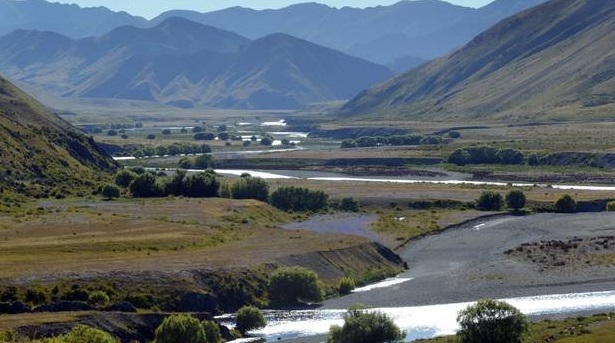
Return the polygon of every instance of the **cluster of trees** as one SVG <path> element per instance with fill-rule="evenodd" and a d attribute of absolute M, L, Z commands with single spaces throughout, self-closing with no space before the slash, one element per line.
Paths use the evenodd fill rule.
<path fill-rule="evenodd" d="M 290 186 L 280 187 L 271 194 L 269 200 L 271 205 L 285 211 L 310 211 L 315 212 L 327 208 L 328 204 L 328 195 L 324 192 L 320 190 L 312 190 L 305 188 Z"/>
<path fill-rule="evenodd" d="M 443 138 L 439 136 L 429 135 L 430 136 L 414 135 L 395 135 L 386 137 L 378 136 L 374 137 L 368 136 L 361 137 L 355 140 L 350 139 L 348 140 L 344 140 L 341 144 L 342 149 L 361 147 L 391 146 L 425 145 L 433 145 L 442 144 Z"/>
<path fill-rule="evenodd" d="M 176 170 L 171 177 L 164 176 L 158 176 L 151 173 L 145 172 L 138 174 L 132 171 L 126 170 L 122 170 L 116 174 L 115 182 L 117 186 L 127 188 L 134 197 L 162 197 L 172 195 L 176 196 L 199 197 L 217 197 L 220 184 L 213 172 L 209 171 L 199 173 L 191 175 L 187 175 L 186 171 L 180 170 Z"/>
<path fill-rule="evenodd" d="M 484 191 L 476 201 L 475 207 L 479 210 L 484 211 L 500 211 L 505 205 L 514 211 L 518 211 L 525 207 L 526 203 L 526 195 L 520 190 L 511 190 L 504 198 L 500 193 L 492 191 Z M 574 198 L 568 194 L 561 195 L 554 204 L 552 210 L 559 213 L 574 213 L 577 209 L 578 204 Z M 615 202 L 613 205 L 615 210 Z"/>
<path fill-rule="evenodd" d="M 467 147 L 454 150 L 448 157 L 448 162 L 454 164 L 462 166 L 469 164 L 500 164 L 515 165 L 524 163 L 525 157 L 523 153 L 516 149 L 499 149 L 488 146 L 478 146 L 474 147 Z"/>
<path fill-rule="evenodd" d="M 204 170 L 214 168 L 213 158 L 209 155 L 200 155 L 192 158 L 188 157 L 183 157 L 179 160 L 178 165 L 180 169 L 199 169 Z"/>
<path fill-rule="evenodd" d="M 164 146 L 164 145 L 153 147 L 150 146 L 141 148 L 133 152 L 133 156 L 139 158 L 153 156 L 163 156 L 167 155 L 174 156 L 186 154 L 196 154 L 211 153 L 211 147 L 206 144 L 178 143 L 173 143 L 173 144 Z"/>
<path fill-rule="evenodd" d="M 322 284 L 317 274 L 313 271 L 303 267 L 294 266 L 290 267 L 281 267 L 273 271 L 269 279 L 268 290 L 271 303 L 275 306 L 297 305 L 305 303 L 312 303 L 322 301 L 324 292 Z"/>

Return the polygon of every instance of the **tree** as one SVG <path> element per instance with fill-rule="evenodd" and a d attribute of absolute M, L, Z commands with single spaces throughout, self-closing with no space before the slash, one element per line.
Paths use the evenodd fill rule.
<path fill-rule="evenodd" d="M 218 135 L 218 139 L 222 141 L 226 141 L 229 140 L 230 136 L 229 133 L 224 131 L 225 132 L 219 132 Z"/>
<path fill-rule="evenodd" d="M 110 299 L 106 292 L 102 291 L 97 291 L 89 294 L 88 299 L 88 303 L 89 303 L 96 306 L 106 306 L 110 301 Z"/>
<path fill-rule="evenodd" d="M 516 308 L 505 302 L 488 299 L 481 300 L 461 311 L 458 316 L 457 320 L 461 328 L 458 334 L 461 338 L 461 343 L 491 342 L 506 343 L 520 343 L 528 328 L 528 322 L 524 315 Z"/>
<path fill-rule="evenodd" d="M 216 322 L 214 321 L 204 321 L 202 324 L 205 334 L 208 343 L 220 343 L 222 342 L 222 338 L 220 328 Z"/>
<path fill-rule="evenodd" d="M 195 157 L 193 162 L 192 165 L 195 169 L 206 169 L 213 168 L 212 156 L 208 155 L 200 155 L 196 157 Z"/>
<path fill-rule="evenodd" d="M 496 153 L 496 157 L 499 161 L 499 163 L 504 164 L 513 165 L 522 164 L 524 160 L 525 156 L 521 151 L 514 149 L 501 149 Z"/>
<path fill-rule="evenodd" d="M 179 168 L 184 169 L 192 169 L 192 162 L 190 158 L 186 157 L 182 157 L 179 161 L 178 164 Z"/>
<path fill-rule="evenodd" d="M 155 343 L 176 343 L 180 342 L 185 343 L 207 343 L 205 330 L 198 319 L 189 315 L 171 315 L 165 319 L 155 331 Z"/>
<path fill-rule="evenodd" d="M 525 206 L 526 202 L 526 197 L 522 190 L 511 190 L 506 196 L 506 203 L 508 207 L 513 209 L 517 211 L 521 209 Z"/>
<path fill-rule="evenodd" d="M 573 213 L 576 211 L 577 207 L 577 202 L 575 201 L 573 197 L 568 194 L 566 194 L 562 196 L 556 201 L 555 206 L 556 212 L 561 213 Z"/>
<path fill-rule="evenodd" d="M 185 195 L 189 197 L 213 197 L 217 196 L 219 187 L 220 185 L 215 176 L 212 173 L 202 172 L 197 174 L 187 177 L 185 181 Z"/>
<path fill-rule="evenodd" d="M 448 162 L 457 165 L 461 166 L 472 163 L 471 157 L 469 153 L 464 149 L 460 148 L 455 150 L 450 154 L 448 158 Z"/>
<path fill-rule="evenodd" d="M 263 145 L 267 146 L 271 146 L 273 143 L 273 139 L 270 137 L 266 136 L 262 138 L 261 139 L 260 144 Z"/>
<path fill-rule="evenodd" d="M 275 270 L 271 275 L 268 286 L 268 290 L 271 301 L 277 305 L 295 305 L 306 302 L 318 302 L 323 299 L 322 290 L 318 276 L 314 271 L 303 267 L 295 266 L 291 267 L 281 267 Z"/>
<path fill-rule="evenodd" d="M 218 126 L 217 130 L 219 131 L 217 132 L 223 132 L 227 131 L 227 125 L 223 124 L 219 126 Z"/>
<path fill-rule="evenodd" d="M 186 185 L 184 180 L 187 174 L 185 170 L 176 170 L 172 177 L 170 179 L 165 186 L 165 193 L 172 195 L 177 196 L 185 194 L 186 190 Z"/>
<path fill-rule="evenodd" d="M 341 149 L 348 149 L 357 147 L 356 141 L 349 139 L 347 140 L 342 141 L 341 145 Z"/>
<path fill-rule="evenodd" d="M 608 202 L 606 206 L 606 210 L 609 212 L 615 212 L 615 201 L 611 201 L 609 202 Z"/>
<path fill-rule="evenodd" d="M 244 306 L 237 311 L 236 318 L 236 329 L 243 334 L 250 330 L 258 329 L 266 326 L 266 321 L 262 313 L 258 308 L 251 306 Z"/>
<path fill-rule="evenodd" d="M 269 184 L 263 179 L 259 177 L 254 177 L 249 176 L 245 177 L 241 177 L 239 180 L 232 184 L 230 191 L 233 199 L 254 199 L 262 201 L 267 201 L 269 196 Z"/>
<path fill-rule="evenodd" d="M 117 198 L 119 198 L 120 194 L 120 190 L 116 185 L 112 184 L 107 184 L 103 186 L 102 190 L 102 194 L 104 198 L 109 200 Z"/>
<path fill-rule="evenodd" d="M 171 134 L 171 130 L 169 129 L 163 129 L 162 132 L 163 135 L 169 135 Z"/>
<path fill-rule="evenodd" d="M 156 182 L 156 177 L 149 173 L 145 173 L 136 177 L 130 185 L 129 188 L 130 191 L 134 197 L 154 197 L 160 195 L 160 189 Z"/>
<path fill-rule="evenodd" d="M 130 184 L 137 176 L 135 173 L 128 170 L 121 170 L 116 174 L 115 179 L 115 184 L 123 188 L 127 188 Z"/>
<path fill-rule="evenodd" d="M 151 140 L 153 140 L 157 137 L 153 134 L 148 134 L 146 138 L 146 139 Z"/>
<path fill-rule="evenodd" d="M 489 191 L 484 191 L 476 202 L 476 208 L 483 211 L 499 211 L 503 206 L 504 201 L 500 193 Z"/>
<path fill-rule="evenodd" d="M 116 339 L 110 334 L 101 330 L 97 329 L 84 325 L 77 325 L 68 333 L 59 337 L 58 341 L 64 343 L 81 343 L 85 342 L 92 343 L 119 343 L 120 341 Z"/>
<path fill-rule="evenodd" d="M 359 212 L 360 210 L 360 206 L 359 201 L 351 197 L 345 197 L 347 198 L 342 198 L 339 204 L 339 208 L 341 211 L 354 212 Z"/>
<path fill-rule="evenodd" d="M 109 130 L 107 133 L 108 136 L 117 136 L 118 132 L 117 131 L 112 129 L 113 130 Z"/>
<path fill-rule="evenodd" d="M 327 339 L 327 343 L 375 343 L 394 342 L 402 340 L 405 336 L 403 332 L 396 326 L 392 319 L 385 314 L 377 311 L 349 310 L 344 317 L 344 323 L 342 327 L 335 325 L 330 328 L 329 335 Z"/>

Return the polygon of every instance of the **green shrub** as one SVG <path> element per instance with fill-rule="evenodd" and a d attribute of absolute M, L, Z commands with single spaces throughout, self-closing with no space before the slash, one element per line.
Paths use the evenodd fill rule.
<path fill-rule="evenodd" d="M 476 202 L 476 209 L 483 211 L 499 211 L 503 206 L 503 200 L 502 195 L 496 192 L 488 191 L 484 191 Z"/>
<path fill-rule="evenodd" d="M 106 292 L 102 291 L 97 291 L 89 294 L 88 299 L 88 303 L 89 303 L 96 306 L 105 306 L 109 304 L 110 300 L 110 299 Z"/>
<path fill-rule="evenodd" d="M 360 210 L 360 206 L 359 201 L 351 197 L 345 197 L 347 198 L 342 198 L 339 204 L 339 208 L 341 211 L 354 212 L 359 212 Z"/>
<path fill-rule="evenodd" d="M 116 339 L 110 334 L 101 330 L 93 328 L 83 325 L 77 325 L 68 333 L 60 337 L 60 342 L 65 343 L 85 343 L 83 342 L 92 343 L 119 343 L 120 341 Z"/>
<path fill-rule="evenodd" d="M 505 302 L 492 300 L 481 300 L 461 311 L 457 319 L 461 328 L 458 334 L 461 338 L 461 343 L 489 342 L 508 343 L 522 343 L 524 334 L 528 331 L 528 323 L 525 317 L 519 310 Z"/>
<path fill-rule="evenodd" d="M 258 308 L 251 306 L 244 306 L 237 311 L 236 318 L 236 329 L 243 334 L 250 330 L 262 328 L 266 326 L 266 322 L 264 317 L 262 313 Z"/>
<path fill-rule="evenodd" d="M 562 196 L 555 202 L 555 208 L 556 212 L 561 213 L 573 213 L 576 211 L 577 205 L 576 201 L 570 195 L 566 194 Z"/>
<path fill-rule="evenodd" d="M 354 279 L 353 279 L 349 277 L 345 277 L 340 280 L 338 290 L 341 295 L 351 294 L 350 293 L 355 289 L 356 285 Z"/>
<path fill-rule="evenodd" d="M 276 305 L 296 305 L 305 302 L 317 302 L 323 300 L 323 292 L 320 281 L 317 274 L 313 271 L 304 267 L 294 266 L 292 267 L 281 267 L 277 269 L 272 273 L 269 281 L 268 290 L 271 302 Z"/>
<path fill-rule="evenodd" d="M 222 338 L 220 328 L 218 324 L 216 322 L 212 321 L 204 321 L 202 324 L 204 330 L 206 335 L 206 338 L 208 343 L 220 343 L 222 342 Z"/>
<path fill-rule="evenodd" d="M 155 331 L 155 343 L 176 343 L 180 342 L 185 343 L 207 343 L 205 330 L 198 319 L 192 316 L 179 314 L 181 315 L 172 315 L 166 318 Z"/>
<path fill-rule="evenodd" d="M 162 193 L 161 189 L 157 183 L 156 177 L 149 173 L 144 173 L 137 176 L 130 185 L 129 188 L 130 191 L 134 197 L 153 197 L 160 196 Z"/>
<path fill-rule="evenodd" d="M 608 202 L 606 206 L 606 210 L 609 212 L 615 212 L 615 201 L 611 201 L 609 202 Z"/>
<path fill-rule="evenodd" d="M 245 176 L 247 177 L 242 177 L 232 185 L 230 189 L 231 195 L 233 199 L 254 199 L 262 201 L 267 201 L 269 196 L 269 185 L 263 178 L 257 177 Z"/>
<path fill-rule="evenodd" d="M 290 186 L 285 186 L 279 188 L 272 193 L 269 200 L 271 205 L 279 209 L 286 211 L 292 210 L 293 211 L 318 211 L 327 208 L 328 204 L 328 195 L 320 190 L 311 190 L 306 188 Z"/>
<path fill-rule="evenodd" d="M 351 343 L 366 342 L 373 343 L 396 342 L 402 340 L 405 336 L 404 334 L 386 314 L 376 311 L 375 312 L 353 309 L 344 316 L 344 323 L 342 327 L 335 325 L 330 328 L 329 335 L 327 339 L 327 343 Z"/>

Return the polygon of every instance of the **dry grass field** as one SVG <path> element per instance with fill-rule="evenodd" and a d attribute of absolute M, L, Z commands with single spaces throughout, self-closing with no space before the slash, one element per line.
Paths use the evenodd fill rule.
<path fill-rule="evenodd" d="M 283 256 L 327 249 L 348 247 L 366 241 L 360 238 L 291 231 L 279 229 L 278 224 L 292 220 L 291 216 L 260 202 L 222 199 L 194 199 L 167 198 L 163 199 L 104 201 L 70 200 L 46 201 L 40 203 L 38 208 L 27 212 L 0 216 L 0 278 L 12 278 L 36 275 L 43 276 L 65 273 L 147 270 L 161 271 L 203 267 L 208 268 L 242 266 L 249 266 L 271 261 Z"/>

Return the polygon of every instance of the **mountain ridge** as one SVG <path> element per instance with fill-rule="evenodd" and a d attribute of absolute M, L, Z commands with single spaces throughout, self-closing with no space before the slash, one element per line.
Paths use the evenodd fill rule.
<path fill-rule="evenodd" d="M 500 118 L 508 117 L 529 119 L 535 116 L 561 111 L 566 107 L 581 110 L 614 103 L 615 72 L 612 67 L 615 57 L 612 52 L 615 39 L 615 4 L 596 0 L 553 0 L 540 6 L 525 11 L 502 22 L 475 38 L 464 47 L 449 55 L 425 64 L 414 70 L 363 92 L 345 105 L 340 114 L 347 116 L 370 113 L 386 113 L 415 118 L 479 117 Z"/>

